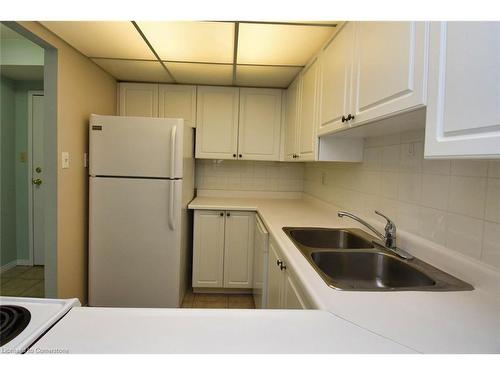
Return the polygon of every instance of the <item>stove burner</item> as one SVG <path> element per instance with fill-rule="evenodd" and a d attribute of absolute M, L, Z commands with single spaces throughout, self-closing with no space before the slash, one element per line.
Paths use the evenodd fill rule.
<path fill-rule="evenodd" d="M 0 305 L 0 347 L 6 344 L 20 334 L 26 327 L 29 323 L 31 319 L 31 315 L 29 311 L 25 308 L 20 306 L 10 305 Z"/>

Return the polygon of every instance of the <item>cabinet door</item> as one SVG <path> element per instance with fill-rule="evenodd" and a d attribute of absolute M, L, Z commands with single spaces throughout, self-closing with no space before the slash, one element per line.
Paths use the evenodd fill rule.
<path fill-rule="evenodd" d="M 267 308 L 272 309 L 281 309 L 283 304 L 282 303 L 282 297 L 284 285 L 284 272 L 280 268 L 277 261 L 282 261 L 277 250 L 276 246 L 273 241 L 270 241 L 269 246 L 268 278 L 267 283 Z"/>
<path fill-rule="evenodd" d="M 231 87 L 207 87 L 198 87 L 197 102 L 197 109 L 196 152 L 196 158 L 223 159 L 236 159 L 237 155 L 238 125 L 239 89 Z"/>
<path fill-rule="evenodd" d="M 194 128 L 196 121 L 196 86 L 186 85 L 180 85 L 160 84 L 158 93 L 159 99 L 159 117 L 170 118 L 183 118 L 186 125 Z"/>
<path fill-rule="evenodd" d="M 356 119 L 350 122 L 350 126 L 375 119 L 389 116 L 399 112 L 416 108 L 425 104 L 426 65 L 428 45 L 428 23 L 422 22 L 356 22 L 356 37 L 355 60 L 353 66 L 353 80 L 354 78 L 352 105 L 352 113 Z"/>
<path fill-rule="evenodd" d="M 320 82 L 320 121 L 318 133 L 320 134 L 344 127 L 349 125 L 342 122 L 342 117 L 348 114 L 350 106 L 351 74 L 351 70 L 354 47 L 354 22 L 347 22 L 344 26 L 323 50 L 320 56 L 321 69 Z"/>
<path fill-rule="evenodd" d="M 302 76 L 299 125 L 298 136 L 298 151 L 299 161 L 314 160 L 315 158 L 316 145 L 315 136 L 317 125 L 317 71 L 317 60 L 307 67 Z"/>
<path fill-rule="evenodd" d="M 297 160 L 293 157 L 297 154 L 297 138 L 298 120 L 299 106 L 300 84 L 300 77 L 297 77 L 292 83 L 287 90 L 286 102 L 285 121 L 285 130 L 284 153 L 285 160 Z"/>
<path fill-rule="evenodd" d="M 284 293 L 283 304 L 283 308 L 288 309 L 308 309 L 305 303 L 301 297 L 300 293 L 293 279 L 292 280 L 291 274 L 287 271 L 285 275 Z"/>
<path fill-rule="evenodd" d="M 154 117 L 158 117 L 158 84 L 140 83 L 119 83 L 119 116 L 133 116 Z"/>
<path fill-rule="evenodd" d="M 282 94 L 281 90 L 273 89 L 241 88 L 240 93 L 239 126 L 238 149 L 239 158 L 246 160 L 279 160 L 280 148 L 281 108 L 281 98 Z"/>
<path fill-rule="evenodd" d="M 500 153 L 500 26 L 500 22 L 433 22 L 431 26 L 428 101 L 426 117 L 425 157 L 498 157 Z"/>
<path fill-rule="evenodd" d="M 254 234 L 255 215 L 253 212 L 239 211 L 226 211 L 225 238 L 224 261 L 224 287 L 229 288 L 252 288 L 253 266 Z"/>
<path fill-rule="evenodd" d="M 224 255 L 224 226 L 225 220 L 224 211 L 196 210 L 194 216 L 193 262 L 193 287 L 223 287 Z"/>

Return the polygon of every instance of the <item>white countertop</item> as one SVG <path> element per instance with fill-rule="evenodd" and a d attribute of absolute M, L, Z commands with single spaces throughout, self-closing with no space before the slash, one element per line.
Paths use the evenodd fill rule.
<path fill-rule="evenodd" d="M 496 287 L 499 283 L 498 273 L 472 260 L 424 240 L 416 239 L 408 234 L 398 233 L 406 250 L 423 260 L 470 283 L 475 287 L 475 291 L 455 292 L 368 292 L 338 291 L 327 286 L 282 230 L 286 226 L 360 227 L 352 220 L 338 218 L 333 207 L 310 199 L 266 199 L 211 197 L 200 196 L 194 199 L 188 207 L 192 209 L 226 209 L 258 211 L 259 215 L 287 259 L 287 267 L 292 268 L 317 308 L 328 311 L 359 326 L 420 352 L 427 353 L 500 353 L 500 301 Z"/>
<path fill-rule="evenodd" d="M 358 327 L 325 311 L 283 310 L 226 310 L 204 309 L 148 309 L 126 308 L 88 308 L 74 308 L 30 349 L 28 353 L 49 353 L 55 350 L 65 353 L 255 353 L 263 354 L 278 353 L 413 353 L 413 351 L 387 339 Z"/>

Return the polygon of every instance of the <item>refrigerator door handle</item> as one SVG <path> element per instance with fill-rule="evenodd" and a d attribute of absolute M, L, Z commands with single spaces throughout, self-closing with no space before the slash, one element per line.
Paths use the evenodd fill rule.
<path fill-rule="evenodd" d="M 177 126 L 173 126 L 171 130 L 171 135 L 170 139 L 171 143 L 170 152 L 170 163 L 171 161 L 170 170 L 170 178 L 174 179 L 175 178 L 175 174 L 176 160 L 175 161 L 176 155 L 176 144 L 177 130 Z"/>
<path fill-rule="evenodd" d="M 175 230 L 174 219 L 174 195 L 175 183 L 172 181 L 170 181 L 169 202 L 168 222 L 169 227 L 171 230 Z"/>

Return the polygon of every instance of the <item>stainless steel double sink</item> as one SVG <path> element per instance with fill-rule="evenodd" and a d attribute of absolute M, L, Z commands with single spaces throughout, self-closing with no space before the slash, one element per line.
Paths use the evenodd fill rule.
<path fill-rule="evenodd" d="M 284 231 L 316 271 L 330 287 L 340 290 L 365 291 L 457 291 L 474 290 L 471 285 L 416 258 L 404 259 L 396 255 L 379 243 L 376 238 L 357 228 L 321 228 L 299 227 L 283 227 Z"/>

